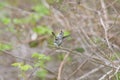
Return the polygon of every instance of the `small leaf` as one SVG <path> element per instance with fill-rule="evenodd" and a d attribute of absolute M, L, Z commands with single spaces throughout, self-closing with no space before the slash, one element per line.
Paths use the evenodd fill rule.
<path fill-rule="evenodd" d="M 12 49 L 12 45 L 8 44 L 0 43 L 0 49 L 1 51 L 6 50 L 11 50 Z"/>
<path fill-rule="evenodd" d="M 15 18 L 13 20 L 14 25 L 15 24 L 22 24 L 23 23 L 21 19 Z"/>
<path fill-rule="evenodd" d="M 75 50 L 78 52 L 82 53 L 85 52 L 84 48 L 76 48 Z"/>
<path fill-rule="evenodd" d="M 39 53 L 33 53 L 32 56 L 32 58 L 38 58 L 39 57 Z"/>
<path fill-rule="evenodd" d="M 66 54 L 59 54 L 58 57 L 58 59 L 62 61 L 64 59 L 65 55 Z M 71 61 L 72 60 L 71 57 L 67 57 L 67 61 Z"/>
<path fill-rule="evenodd" d="M 8 25 L 11 21 L 11 19 L 7 17 L 3 17 L 2 19 L 1 17 L 1 22 L 2 20 L 3 24 Z"/>
<path fill-rule="evenodd" d="M 16 63 L 10 64 L 15 67 L 19 67 L 24 64 L 20 62 L 18 63 Z"/>
<path fill-rule="evenodd" d="M 39 42 L 35 40 L 34 41 L 30 41 L 29 44 L 30 47 L 35 47 L 39 45 Z"/>
<path fill-rule="evenodd" d="M 42 35 L 46 34 L 50 34 L 52 31 L 52 30 L 45 26 L 38 26 L 34 28 L 33 27 L 33 31 L 37 33 L 38 34 L 42 34 Z"/>
<path fill-rule="evenodd" d="M 29 71 L 27 70 L 32 69 L 32 66 L 27 64 L 22 66 L 19 68 L 23 71 Z"/>
<path fill-rule="evenodd" d="M 0 9 L 1 9 L 7 4 L 5 2 L 0 2 Z"/>
<path fill-rule="evenodd" d="M 45 59 L 46 56 L 43 54 L 39 54 L 39 58 L 37 59 Z"/>
<path fill-rule="evenodd" d="M 41 4 L 37 5 L 32 8 L 38 13 L 39 13 L 40 16 L 44 16 L 49 14 L 50 12 L 50 11 L 45 5 Z"/>
<path fill-rule="evenodd" d="M 59 56 L 58 54 L 58 59 L 62 61 L 63 60 L 65 55 L 64 54 L 60 54 Z"/>
<path fill-rule="evenodd" d="M 37 76 L 43 79 L 45 78 L 48 72 L 44 69 L 39 69 L 41 70 L 37 71 Z"/>
<path fill-rule="evenodd" d="M 7 28 L 6 27 L 6 31 L 13 32 L 11 33 L 16 33 L 16 29 L 12 26 L 11 26 Z"/>
<path fill-rule="evenodd" d="M 33 65 L 36 67 L 40 67 L 40 63 L 38 62 L 35 64 Z"/>
<path fill-rule="evenodd" d="M 36 58 L 40 60 L 41 58 L 41 60 L 46 59 L 47 56 L 43 54 L 35 53 L 33 53 L 32 56 L 34 58 Z"/>
<path fill-rule="evenodd" d="M 16 62 L 18 63 L 13 63 L 12 66 L 17 67 L 21 70 L 24 71 L 28 71 L 26 70 L 32 69 L 32 66 L 27 64 L 25 66 L 24 63 L 20 62 Z"/>
<path fill-rule="evenodd" d="M 120 72 L 117 72 L 116 77 L 117 79 L 115 80 L 120 80 Z"/>

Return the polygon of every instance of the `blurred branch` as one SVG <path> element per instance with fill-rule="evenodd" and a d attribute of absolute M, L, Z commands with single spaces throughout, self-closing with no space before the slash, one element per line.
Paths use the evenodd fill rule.
<path fill-rule="evenodd" d="M 108 74 L 110 74 L 114 71 L 112 70 L 109 71 L 99 79 L 97 80 L 105 80 L 106 77 L 110 75 Z"/>
<path fill-rule="evenodd" d="M 56 49 L 63 50 L 67 51 L 67 53 L 64 58 L 59 67 L 58 71 L 58 75 L 57 80 L 61 80 L 61 75 L 63 67 L 66 61 L 68 56 L 73 53 L 75 53 L 76 56 L 76 54 L 80 55 L 80 54 L 76 52 L 63 47 L 58 47 L 58 48 L 51 46 L 52 47 Z"/>
<path fill-rule="evenodd" d="M 67 21 L 67 19 L 62 12 L 61 12 L 53 7 L 51 7 L 51 11 L 53 12 L 53 15 L 59 23 L 63 26 L 67 27 L 68 30 L 69 28 L 70 26 L 71 28 L 69 21 L 68 19 Z"/>
<path fill-rule="evenodd" d="M 23 60 L 30 62 L 34 63 L 32 62 L 34 61 L 20 57 L 12 55 L 10 52 L 6 51 L 0 51 L 2 52 L 15 58 L 17 58 Z"/>
<path fill-rule="evenodd" d="M 114 0 L 114 1 L 105 7 L 98 11 L 104 10 L 102 9 L 106 9 L 115 4 L 118 0 Z M 81 6 L 90 11 L 97 12 L 98 10 L 93 9 L 82 4 L 81 5 Z"/>
<path fill-rule="evenodd" d="M 110 75 L 109 79 L 110 79 L 118 73 L 120 69 L 120 66 L 118 66 L 114 73 L 115 74 Z"/>
<path fill-rule="evenodd" d="M 34 60 L 30 60 L 30 59 L 23 58 L 16 56 L 12 55 L 10 52 L 6 51 L 0 51 L 2 52 L 13 57 L 23 60 L 33 63 L 34 63 Z M 39 68 L 35 68 L 28 77 L 28 80 L 31 80 L 29 79 L 33 76 L 31 75 Z M 53 72 L 45 67 L 46 70 L 51 73 L 55 75 L 54 72 Z"/>
<path fill-rule="evenodd" d="M 77 80 L 82 80 L 83 79 L 96 72 L 105 66 L 103 65 L 100 66 L 88 72 L 82 76 L 76 79 Z"/>
<path fill-rule="evenodd" d="M 31 71 L 31 72 L 28 76 L 27 80 L 32 80 L 33 74 L 40 68 L 38 67 L 37 67 L 32 70 L 34 71 Z M 42 68 L 46 70 L 49 72 L 49 73 L 54 75 L 57 76 L 54 72 L 46 67 Z"/>
<path fill-rule="evenodd" d="M 102 15 L 99 11 L 98 13 L 100 20 L 101 23 L 105 33 L 105 39 L 107 42 L 108 47 L 111 48 L 108 38 L 108 32 L 107 32 L 109 27 L 108 22 L 107 24 L 108 18 L 107 9 L 105 9 L 106 6 L 104 0 L 100 0 L 101 2 L 101 6 L 103 10 L 103 14 L 105 21 L 103 21 Z"/>
<path fill-rule="evenodd" d="M 62 70 L 65 63 L 70 53 L 68 51 L 64 58 L 59 67 L 58 71 L 58 75 L 57 80 L 62 80 L 61 77 Z"/>
<path fill-rule="evenodd" d="M 100 78 L 99 80 L 105 80 L 106 77 L 109 76 L 109 80 L 119 72 L 120 68 L 120 66 L 118 66 L 115 70 L 113 69 L 109 71 Z"/>
<path fill-rule="evenodd" d="M 104 4 L 102 5 L 105 7 L 100 10 L 106 9 L 115 4 L 118 0 L 115 0 L 109 4 L 105 6 L 104 1 L 102 0 L 100 1 Z"/>
<path fill-rule="evenodd" d="M 35 72 L 39 69 L 37 68 L 36 68 L 29 74 L 28 79 L 29 80 L 33 79 L 32 78 L 32 76 L 34 73 Z"/>
<path fill-rule="evenodd" d="M 59 46 L 61 47 L 57 47 L 50 45 L 48 46 L 51 47 L 55 50 L 59 50 L 62 51 L 63 49 L 63 51 L 71 53 L 73 55 L 83 56 L 82 55 L 82 54 L 71 49 L 63 47 Z"/>
<path fill-rule="evenodd" d="M 29 15 L 35 13 L 33 14 L 37 14 L 37 13 L 24 10 L 20 8 L 15 7 L 10 5 L 5 5 L 6 8 L 16 10 L 20 12 L 24 15 L 27 15 L 25 14 Z"/>
<path fill-rule="evenodd" d="M 111 48 L 108 38 L 108 32 L 107 34 L 108 28 L 107 30 L 108 26 L 106 26 L 101 16 L 102 14 L 99 12 L 98 11 L 100 21 L 105 33 L 105 39 L 107 42 L 108 47 Z"/>
<path fill-rule="evenodd" d="M 69 80 L 75 73 L 79 71 L 79 69 L 85 65 L 86 62 L 87 64 L 88 60 L 86 60 L 81 64 L 79 65 L 77 69 L 70 74 L 66 80 Z"/>

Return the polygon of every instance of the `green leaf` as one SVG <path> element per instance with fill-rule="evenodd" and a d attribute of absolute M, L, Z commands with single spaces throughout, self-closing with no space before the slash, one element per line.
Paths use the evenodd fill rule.
<path fill-rule="evenodd" d="M 23 63 L 22 62 L 18 62 L 16 63 L 10 64 L 15 67 L 19 67 L 23 65 Z"/>
<path fill-rule="evenodd" d="M 49 60 L 49 57 L 43 54 L 35 53 L 34 57 L 35 55 L 36 57 L 37 58 L 43 60 Z"/>
<path fill-rule="evenodd" d="M 113 55 L 109 58 L 113 61 L 117 59 L 115 55 Z"/>
<path fill-rule="evenodd" d="M 32 56 L 32 58 L 38 58 L 39 57 L 39 53 L 33 53 Z"/>
<path fill-rule="evenodd" d="M 18 63 L 13 63 L 12 66 L 17 67 L 21 70 L 24 71 L 28 71 L 26 70 L 32 69 L 32 66 L 27 64 L 23 65 L 25 64 L 21 62 L 16 62 Z"/>
<path fill-rule="evenodd" d="M 39 42 L 35 40 L 36 41 L 33 41 L 29 42 L 29 46 L 31 47 L 35 47 L 39 45 Z"/>
<path fill-rule="evenodd" d="M 38 34 L 43 34 L 41 35 L 45 34 L 49 34 L 53 31 L 52 30 L 45 26 L 38 26 L 34 28 L 33 27 L 33 31 L 37 33 Z"/>
<path fill-rule="evenodd" d="M 27 64 L 22 66 L 19 68 L 23 71 L 27 71 L 33 68 L 32 67 L 32 66 Z"/>
<path fill-rule="evenodd" d="M 12 45 L 3 43 L 0 43 L 0 51 L 9 50 L 13 49 L 12 48 Z"/>
<path fill-rule="evenodd" d="M 112 61 L 117 60 L 117 57 L 120 57 L 120 52 L 117 52 L 113 54 L 113 56 L 112 54 L 110 58 Z"/>
<path fill-rule="evenodd" d="M 65 55 L 64 54 L 60 54 L 59 56 L 58 54 L 58 59 L 62 61 L 63 60 Z"/>
<path fill-rule="evenodd" d="M 43 58 L 48 61 L 52 59 L 48 56 L 47 56 Z"/>
<path fill-rule="evenodd" d="M 45 78 L 48 72 L 44 69 L 40 69 L 40 70 L 36 72 L 38 73 L 36 73 L 38 77 L 42 78 L 43 80 Z"/>
<path fill-rule="evenodd" d="M 59 54 L 58 57 L 58 59 L 62 61 L 64 59 L 65 55 L 66 54 Z M 71 57 L 67 57 L 67 61 L 71 61 L 73 59 Z"/>
<path fill-rule="evenodd" d="M 48 59 L 45 57 L 48 57 L 43 54 L 35 53 L 31 55 L 33 56 L 31 57 L 36 58 L 40 60 L 41 58 L 41 60 L 46 59 Z"/>
<path fill-rule="evenodd" d="M 0 19 L 3 24 L 8 25 L 11 21 L 11 19 L 7 17 L 4 17 Z"/>
<path fill-rule="evenodd" d="M 116 80 L 120 80 L 120 72 L 117 72 L 116 76 Z"/>
<path fill-rule="evenodd" d="M 39 61 L 39 66 L 42 68 L 44 68 L 45 64 L 45 61 L 41 61 L 40 63 Z"/>
<path fill-rule="evenodd" d="M 39 54 L 38 60 L 39 59 L 45 59 L 46 56 L 43 54 Z"/>
<path fill-rule="evenodd" d="M 38 13 L 39 13 L 40 16 L 44 16 L 49 14 L 50 12 L 50 10 L 42 4 L 40 4 L 33 7 L 33 9 Z"/>
<path fill-rule="evenodd" d="M 8 31 L 12 33 L 16 33 L 17 32 L 15 28 L 13 27 L 15 26 L 10 26 L 6 28 L 6 31 Z"/>
<path fill-rule="evenodd" d="M 15 24 L 22 24 L 23 22 L 21 19 L 15 18 L 13 20 L 14 25 Z"/>
<path fill-rule="evenodd" d="M 45 62 L 50 60 L 50 57 L 45 55 L 45 54 L 34 53 L 31 55 L 33 56 L 31 57 L 36 59 L 35 64 L 34 66 L 37 67 L 42 67 L 42 69 L 45 65 Z"/>
<path fill-rule="evenodd" d="M 30 17 L 27 17 L 23 18 L 14 18 L 13 21 L 14 24 L 23 24 L 31 22 L 32 19 Z"/>
<path fill-rule="evenodd" d="M 74 50 L 81 53 L 85 52 L 84 48 L 77 48 Z"/>
<path fill-rule="evenodd" d="M 36 67 L 40 67 L 40 63 L 38 62 L 35 64 L 33 65 Z"/>
<path fill-rule="evenodd" d="M 1 9 L 7 4 L 5 2 L 0 2 L 0 9 Z"/>
<path fill-rule="evenodd" d="M 38 14 L 31 14 L 29 17 L 32 23 L 34 23 L 40 19 L 42 17 Z"/>

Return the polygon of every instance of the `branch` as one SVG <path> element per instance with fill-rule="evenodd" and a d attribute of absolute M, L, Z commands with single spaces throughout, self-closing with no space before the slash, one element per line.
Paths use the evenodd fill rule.
<path fill-rule="evenodd" d="M 69 56 L 70 53 L 68 52 L 65 56 L 59 67 L 57 80 L 61 80 L 61 75 L 63 67 L 66 61 L 68 56 Z"/>
<path fill-rule="evenodd" d="M 28 59 L 16 56 L 12 55 L 10 52 L 6 51 L 2 51 L 4 50 L 0 51 L 6 54 L 15 58 L 22 59 L 20 60 L 25 60 L 33 63 L 33 61 Z"/>
<path fill-rule="evenodd" d="M 94 69 L 87 73 L 75 80 L 82 80 L 83 79 L 96 72 L 105 66 L 103 65 L 99 66 L 99 67 Z"/>
<path fill-rule="evenodd" d="M 97 80 L 105 80 L 106 77 L 114 71 L 112 70 L 109 71 L 99 79 Z"/>
<path fill-rule="evenodd" d="M 70 74 L 67 79 L 68 80 L 77 72 L 78 72 L 79 69 L 84 66 L 85 62 L 86 64 L 88 60 L 86 60 L 79 66 L 78 67 L 75 71 L 72 71 L 74 72 Z"/>

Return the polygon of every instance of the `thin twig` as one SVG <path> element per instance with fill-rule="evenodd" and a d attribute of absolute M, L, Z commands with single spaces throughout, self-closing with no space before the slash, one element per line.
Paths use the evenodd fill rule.
<path fill-rule="evenodd" d="M 4 6 L 9 9 L 15 10 L 18 11 L 24 15 L 38 14 L 35 12 L 31 12 L 17 7 L 9 5 L 10 4 L 5 4 Z"/>
<path fill-rule="evenodd" d="M 77 72 L 78 72 L 79 69 L 84 66 L 85 62 L 86 64 L 88 60 L 85 60 L 82 64 L 81 63 L 79 67 L 78 65 L 78 68 L 69 75 L 67 79 L 68 80 Z"/>
<path fill-rule="evenodd" d="M 92 74 L 96 72 L 105 66 L 103 65 L 102 65 L 98 67 L 85 74 L 77 79 L 75 80 L 81 80 Z"/>
<path fill-rule="evenodd" d="M 38 68 L 35 68 L 30 74 L 28 77 L 28 80 L 31 80 L 31 78 L 34 72 L 36 72 Z"/>
<path fill-rule="evenodd" d="M 63 67 L 66 61 L 68 56 L 69 56 L 70 53 L 68 52 L 65 56 L 63 60 L 60 65 L 58 72 L 58 75 L 57 80 L 61 80 L 61 75 Z"/>
<path fill-rule="evenodd" d="M 22 59 L 20 60 L 25 60 L 33 63 L 33 61 L 28 59 L 16 56 L 12 55 L 10 52 L 6 51 L 2 51 L 4 50 L 0 51 L 2 52 L 15 58 Z"/>
<path fill-rule="evenodd" d="M 120 69 L 120 66 L 118 66 L 114 73 L 114 75 L 113 73 L 110 77 L 109 75 L 109 79 L 110 79 L 118 73 Z"/>
<path fill-rule="evenodd" d="M 108 14 L 107 14 L 107 9 L 104 9 L 106 6 L 104 0 L 100 0 L 101 1 L 101 6 L 103 10 L 103 16 L 104 16 L 105 21 L 104 22 L 100 12 L 98 13 L 99 14 L 100 21 L 104 30 L 105 33 L 105 39 L 106 39 L 108 47 L 111 48 L 110 43 L 109 43 L 109 39 L 108 39 L 108 28 L 109 28 L 109 26 L 107 22 L 108 21 Z M 105 23 L 104 23 L 105 22 Z"/>
<path fill-rule="evenodd" d="M 105 80 L 106 77 L 109 76 L 109 80 L 110 79 L 117 74 L 120 68 L 120 66 L 118 66 L 113 74 L 114 69 L 113 71 L 113 69 L 109 71 L 101 77 L 100 78 L 99 80 Z"/>
<path fill-rule="evenodd" d="M 97 80 L 105 80 L 106 77 L 114 71 L 112 70 L 109 71 L 99 79 Z"/>

